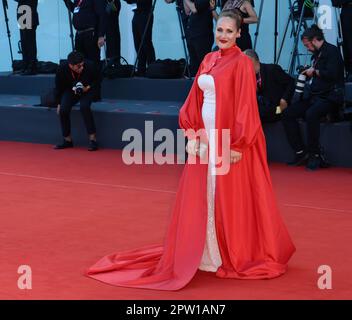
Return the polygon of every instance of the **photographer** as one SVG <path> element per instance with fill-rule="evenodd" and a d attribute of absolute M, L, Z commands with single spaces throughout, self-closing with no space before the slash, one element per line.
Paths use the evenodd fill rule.
<path fill-rule="evenodd" d="M 286 73 L 284 71 L 279 65 L 273 64 L 267 64 L 261 63 L 257 54 L 254 50 L 248 49 L 243 52 L 252 60 L 257 80 L 257 95 L 259 112 L 262 123 L 267 122 L 272 122 L 280 120 L 282 113 L 288 106 L 292 98 L 295 86 L 295 82 L 293 78 Z"/>
<path fill-rule="evenodd" d="M 21 47 L 23 59 L 23 64 L 22 75 L 35 75 L 37 72 L 37 51 L 36 34 L 36 30 L 39 24 L 39 19 L 37 10 L 38 4 L 38 0 L 14 0 L 18 2 L 17 13 L 17 20 L 20 21 L 23 14 L 30 15 L 31 22 L 30 26 L 20 26 L 20 31 Z M 20 6 L 27 6 L 31 9 L 29 13 L 25 8 Z M 26 16 L 26 24 L 28 22 Z"/>
<path fill-rule="evenodd" d="M 100 49 L 105 43 L 106 26 L 107 20 L 106 1 L 98 0 L 74 0 L 74 3 L 70 0 L 64 0 L 66 6 L 73 14 L 73 25 L 76 30 L 75 43 L 75 50 L 83 53 L 85 58 L 97 63 L 100 62 Z"/>
<path fill-rule="evenodd" d="M 341 23 L 343 39 L 343 51 L 346 71 L 347 73 L 347 81 L 352 81 L 352 22 L 351 24 L 352 16 L 352 0 L 332 0 L 332 5 L 335 7 L 341 7 Z"/>
<path fill-rule="evenodd" d="M 97 94 L 97 88 L 100 82 L 100 74 L 95 63 L 84 59 L 83 55 L 79 52 L 75 51 L 69 54 L 67 58 L 67 63 L 60 66 L 57 72 L 55 81 L 56 83 L 57 101 L 60 102 L 57 109 L 57 112 L 60 117 L 62 132 L 64 138 L 63 143 L 55 146 L 55 149 L 62 149 L 74 147 L 73 146 L 71 135 L 70 113 L 73 106 L 78 102 L 80 103 L 80 109 L 89 137 L 89 151 L 94 151 L 98 149 L 96 138 L 96 130 L 92 112 L 90 107 Z"/>
<path fill-rule="evenodd" d="M 309 51 L 313 53 L 312 60 L 312 66 L 304 71 L 302 75 L 307 77 L 311 83 L 306 85 L 307 91 L 302 100 L 295 103 L 283 111 L 283 123 L 289 143 L 296 153 L 295 159 L 290 165 L 301 165 L 305 164 L 308 169 L 314 170 L 320 167 L 327 167 L 328 165 L 321 152 L 319 143 L 320 137 L 320 119 L 336 109 L 343 101 L 344 73 L 343 61 L 340 52 L 337 47 L 325 41 L 322 30 L 315 25 L 305 30 L 301 38 L 303 44 Z M 305 117 L 307 128 L 307 147 L 304 145 L 297 120 L 297 118 Z"/>
<path fill-rule="evenodd" d="M 155 52 L 154 47 L 152 41 L 152 32 L 154 16 L 151 12 L 152 8 L 152 0 L 124 0 L 129 4 L 137 4 L 137 8 L 133 10 L 134 14 L 132 21 L 132 27 L 134 42 L 135 49 L 137 54 L 141 45 L 142 45 L 139 55 L 137 69 L 139 70 L 134 74 L 137 76 L 145 76 L 147 65 L 155 61 Z M 151 15 L 148 27 L 147 24 L 150 13 Z M 143 40 L 142 38 L 146 28 L 146 32 Z"/>

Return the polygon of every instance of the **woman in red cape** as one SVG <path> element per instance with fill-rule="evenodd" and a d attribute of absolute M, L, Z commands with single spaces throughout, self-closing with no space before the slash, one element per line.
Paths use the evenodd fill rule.
<path fill-rule="evenodd" d="M 259 117 L 256 96 L 256 81 L 252 63 L 235 44 L 241 22 L 240 16 L 232 12 L 224 11 L 217 21 L 216 40 L 220 50 L 210 53 L 204 58 L 187 99 L 180 112 L 179 121 L 181 128 L 196 131 L 205 129 L 209 139 L 209 154 L 214 145 L 214 139 L 209 137 L 209 129 L 230 129 L 230 156 L 231 162 L 228 173 L 215 176 L 209 172 L 214 166 L 209 155 L 209 164 L 194 161 L 193 155 L 199 152 L 199 144 L 189 132 L 188 151 L 190 155 L 181 177 L 172 216 L 167 233 L 164 245 L 149 246 L 135 250 L 116 253 L 106 256 L 87 270 L 86 274 L 90 277 L 112 285 L 128 287 L 164 290 L 177 290 L 189 283 L 198 269 L 215 272 L 219 278 L 252 279 L 268 279 L 277 277 L 285 273 L 288 261 L 295 250 L 294 246 L 278 211 L 267 164 L 266 145 Z M 223 142 L 220 133 L 215 142 L 221 151 Z"/>

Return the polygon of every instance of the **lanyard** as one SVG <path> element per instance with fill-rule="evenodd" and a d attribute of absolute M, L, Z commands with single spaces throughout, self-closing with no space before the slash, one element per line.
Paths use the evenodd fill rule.
<path fill-rule="evenodd" d="M 260 73 L 257 75 L 257 88 L 260 89 L 262 88 L 262 79 Z"/>
<path fill-rule="evenodd" d="M 78 5 L 77 3 L 76 7 L 80 7 L 83 1 L 84 0 L 79 0 Z"/>
<path fill-rule="evenodd" d="M 317 58 L 314 60 L 313 67 L 315 69 L 318 62 L 321 56 L 322 53 L 321 50 Z"/>
<path fill-rule="evenodd" d="M 80 74 L 77 74 L 77 78 L 76 75 L 71 69 L 71 74 L 73 78 L 75 81 L 79 80 L 80 76 Z"/>

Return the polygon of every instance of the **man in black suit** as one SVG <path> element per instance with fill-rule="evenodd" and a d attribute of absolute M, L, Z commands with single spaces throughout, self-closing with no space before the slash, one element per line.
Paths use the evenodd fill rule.
<path fill-rule="evenodd" d="M 105 43 L 106 26 L 107 22 L 106 1 L 98 0 L 72 0 L 64 0 L 66 6 L 73 14 L 73 25 L 76 30 L 75 41 L 75 49 L 83 54 L 85 58 L 98 63 L 100 62 L 100 49 Z"/>
<path fill-rule="evenodd" d="M 285 72 L 279 65 L 273 64 L 268 64 L 260 63 L 259 57 L 255 51 L 251 49 L 247 49 L 244 53 L 252 60 L 256 74 L 257 80 L 257 92 L 259 112 L 262 122 L 273 122 L 281 119 L 281 114 L 287 107 L 289 105 L 293 95 L 295 86 L 295 80 Z"/>
<path fill-rule="evenodd" d="M 195 76 L 205 55 L 211 51 L 214 42 L 213 23 L 213 17 L 211 8 L 208 0 L 184 0 L 184 5 L 185 13 L 188 17 L 185 32 L 189 52 L 190 64 L 190 72 L 192 77 Z"/>
<path fill-rule="evenodd" d="M 23 66 L 22 75 L 33 75 L 37 73 L 37 51 L 36 34 L 36 30 L 39 24 L 39 19 L 37 9 L 38 4 L 38 0 L 14 0 L 18 2 L 17 13 L 17 17 L 20 28 L 20 33 L 21 45 L 23 60 Z"/>
<path fill-rule="evenodd" d="M 107 18 L 106 41 L 106 47 L 107 45 L 106 57 L 109 59 L 115 58 L 120 62 L 121 50 L 121 45 L 120 43 L 121 41 L 119 23 L 119 15 L 121 8 L 121 4 L 120 0 L 107 0 Z"/>
<path fill-rule="evenodd" d="M 135 49 L 138 54 L 139 49 L 140 50 L 138 58 L 137 69 L 138 69 L 135 75 L 140 76 L 145 76 L 147 68 L 147 66 L 156 60 L 155 51 L 152 40 L 152 34 L 154 17 L 153 13 L 152 0 L 124 0 L 129 4 L 136 4 L 137 6 L 134 10 L 134 15 L 132 21 L 132 27 L 134 42 Z M 148 22 L 149 16 L 150 17 L 149 24 Z M 145 35 L 144 40 L 143 37 L 144 33 Z"/>
<path fill-rule="evenodd" d="M 89 60 L 85 60 L 83 55 L 79 52 L 75 51 L 69 54 L 67 58 L 67 63 L 60 66 L 57 72 L 55 81 L 58 105 L 57 112 L 59 116 L 64 140 L 63 143 L 56 145 L 55 149 L 73 148 L 73 144 L 71 136 L 71 128 L 70 115 L 72 107 L 78 102 L 80 103 L 80 109 L 89 137 L 89 151 L 96 151 L 98 147 L 96 139 L 96 129 L 93 116 L 91 109 L 91 105 L 99 91 L 100 73 L 97 64 Z"/>

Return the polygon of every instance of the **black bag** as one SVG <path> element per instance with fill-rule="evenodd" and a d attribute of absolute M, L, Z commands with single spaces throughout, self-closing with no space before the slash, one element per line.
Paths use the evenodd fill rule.
<path fill-rule="evenodd" d="M 109 79 L 121 78 L 125 78 L 132 77 L 132 75 L 134 67 L 133 65 L 129 65 L 127 61 L 122 57 L 118 57 L 120 58 L 110 58 L 107 64 L 103 69 L 103 76 Z"/>
<path fill-rule="evenodd" d="M 23 60 L 14 60 L 12 64 L 13 73 L 14 72 L 15 72 L 23 70 L 25 66 L 25 64 Z"/>
<path fill-rule="evenodd" d="M 149 65 L 147 70 L 146 73 L 146 77 L 151 78 L 169 79 L 176 78 L 182 78 L 184 73 L 185 67 L 185 59 L 173 60 L 169 59 L 161 60 L 159 59 Z"/>
<path fill-rule="evenodd" d="M 58 64 L 53 62 L 47 61 L 38 61 L 36 65 L 37 69 L 37 72 L 40 74 L 55 74 L 57 70 L 58 66 Z M 23 60 L 14 60 L 12 66 L 13 72 L 17 72 L 23 70 L 25 66 L 25 64 Z"/>
<path fill-rule="evenodd" d="M 43 74 L 54 74 L 56 73 L 58 68 L 58 64 L 53 62 L 47 61 L 40 61 L 37 63 L 37 67 L 38 73 Z"/>
<path fill-rule="evenodd" d="M 58 106 L 59 102 L 57 98 L 57 92 L 55 88 L 52 88 L 46 92 L 42 93 L 40 97 L 40 106 L 42 106 L 50 108 L 55 108 Z"/>

